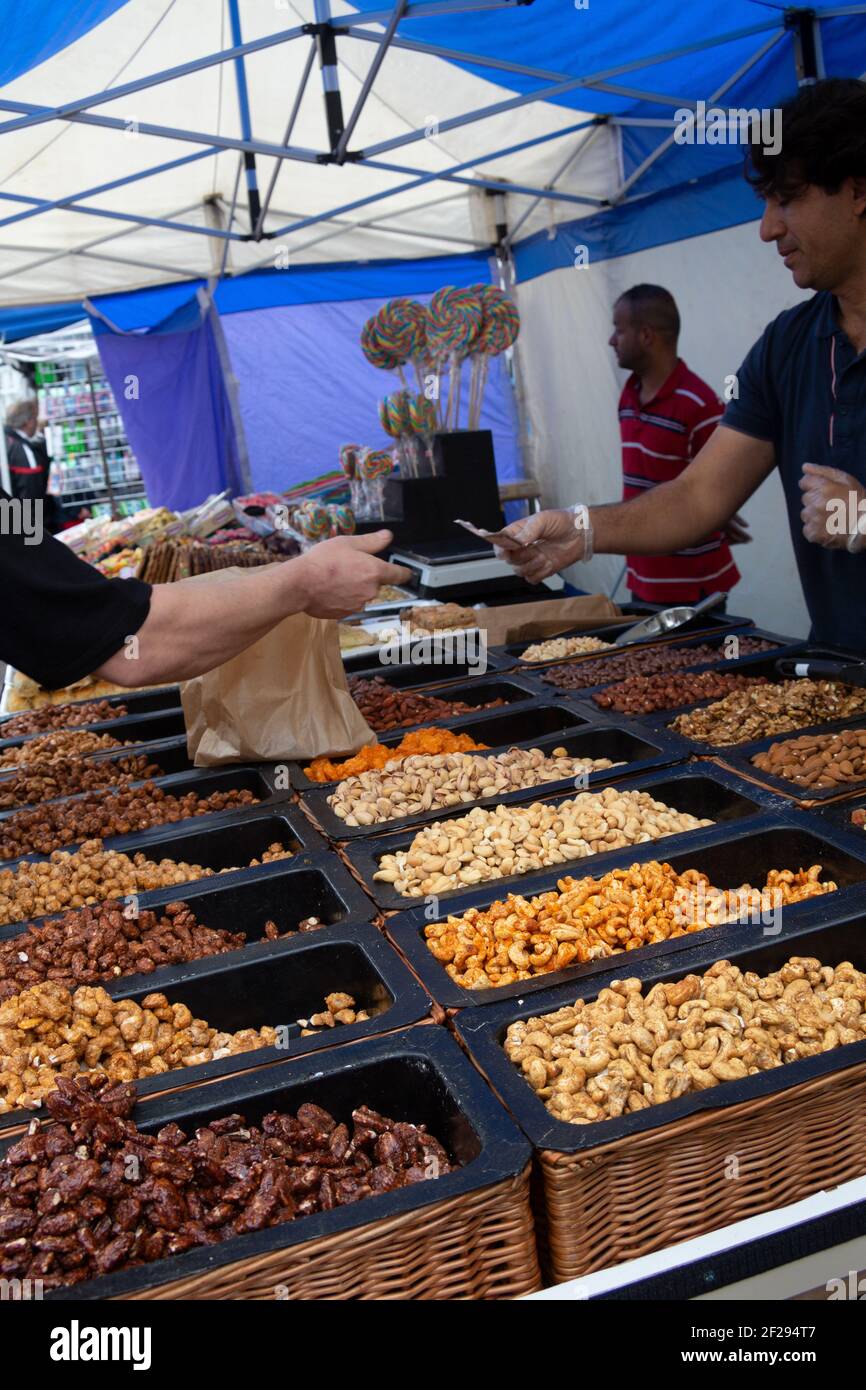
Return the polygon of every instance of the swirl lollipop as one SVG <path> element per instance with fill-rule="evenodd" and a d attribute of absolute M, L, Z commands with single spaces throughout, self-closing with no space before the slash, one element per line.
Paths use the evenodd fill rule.
<path fill-rule="evenodd" d="M 384 450 L 377 451 L 369 450 L 360 459 L 361 476 L 364 480 L 366 497 L 369 504 L 369 514 L 384 517 L 384 478 L 393 471 L 393 460 L 391 454 Z"/>
<path fill-rule="evenodd" d="M 483 322 L 478 336 L 476 352 L 481 355 L 480 371 L 474 373 L 470 386 L 470 428 L 478 428 L 491 357 L 499 355 L 512 346 L 518 335 L 520 326 L 519 311 L 513 301 L 500 289 L 494 286 L 485 286 L 481 295 L 483 310 Z"/>
<path fill-rule="evenodd" d="M 445 361 L 449 363 L 449 388 L 444 423 L 449 429 L 453 415 L 455 423 L 459 419 L 460 363 L 471 352 L 483 323 L 483 309 L 481 300 L 471 289 L 446 286 L 435 293 L 430 301 L 427 342 L 439 373 Z"/>
<path fill-rule="evenodd" d="M 355 515 L 352 508 L 344 504 L 329 504 L 327 509 L 331 519 L 331 530 L 333 534 L 353 534 L 356 529 Z"/>
<path fill-rule="evenodd" d="M 355 444 L 343 444 L 339 450 L 339 457 L 340 467 L 346 478 L 351 480 L 357 476 L 358 457 L 360 446 Z"/>
<path fill-rule="evenodd" d="M 307 539 L 314 542 L 330 537 L 331 521 L 327 508 L 321 504 L 308 500 L 301 504 L 295 515 L 295 525 L 302 535 Z"/>

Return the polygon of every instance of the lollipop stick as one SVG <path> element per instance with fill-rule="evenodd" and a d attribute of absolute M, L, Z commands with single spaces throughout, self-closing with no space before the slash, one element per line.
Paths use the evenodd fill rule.
<path fill-rule="evenodd" d="M 490 356 L 485 354 L 481 367 L 480 374 L 476 405 L 476 423 L 475 428 L 479 427 L 484 394 L 486 387 L 490 360 Z"/>
<path fill-rule="evenodd" d="M 454 428 L 459 430 L 460 403 L 462 380 L 462 363 L 455 357 L 456 384 L 455 401 Z"/>
<path fill-rule="evenodd" d="M 397 364 L 396 370 L 402 389 L 408 389 L 407 383 L 402 364 Z"/>

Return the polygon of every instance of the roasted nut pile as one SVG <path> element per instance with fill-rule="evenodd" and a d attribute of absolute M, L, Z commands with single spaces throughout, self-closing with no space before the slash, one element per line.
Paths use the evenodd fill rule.
<path fill-rule="evenodd" d="M 0 810 L 39 804 L 55 798 L 74 795 L 84 791 L 127 785 L 133 781 L 162 775 L 164 769 L 141 754 L 98 762 L 70 759 L 66 762 L 53 763 L 43 762 L 29 764 L 20 772 L 10 777 L 0 779 Z"/>
<path fill-rule="evenodd" d="M 568 637 L 553 638 L 527 646 L 520 655 L 521 660 L 529 662 L 555 660 L 611 648 L 613 644 L 591 636 Z"/>
<path fill-rule="evenodd" d="M 325 757 L 317 758 L 303 770 L 311 781 L 320 782 L 337 781 L 384 767 L 390 763 L 399 763 L 409 756 L 424 754 L 434 755 L 484 749 L 487 745 L 476 742 L 466 735 L 439 728 L 430 728 L 413 731 L 404 735 L 399 744 L 392 748 L 379 744 L 364 745 L 358 753 L 347 759 L 336 763 Z"/>
<path fill-rule="evenodd" d="M 325 997 L 325 1011 L 312 1014 L 309 1020 L 303 1019 L 298 1020 L 302 1036 L 314 1035 L 326 1029 L 369 1020 L 370 1015 L 366 1010 L 357 1008 L 356 1002 L 352 996 L 343 992 L 334 992 Z"/>
<path fill-rule="evenodd" d="M 835 890 L 835 882 L 820 883 L 821 865 L 814 865 L 806 871 L 769 870 L 763 890 L 747 885 L 729 891 L 713 887 L 706 876 L 692 869 L 678 875 L 667 862 L 649 861 L 593 878 L 562 878 L 557 889 L 529 899 L 514 894 L 483 909 L 470 909 L 461 917 L 449 916 L 445 922 L 428 924 L 424 932 L 429 949 L 459 985 L 471 989 L 498 987 L 725 923 L 753 913 L 762 913 Z"/>
<path fill-rule="evenodd" d="M 381 678 L 365 679 L 358 677 L 349 677 L 349 690 L 369 726 L 378 733 L 427 720 L 437 720 L 479 712 L 483 710 L 504 706 L 506 702 L 500 698 L 476 706 L 459 700 L 450 701 L 444 698 L 411 690 L 404 691 L 391 686 Z"/>
<path fill-rule="evenodd" d="M 806 735 L 772 744 L 768 749 L 752 757 L 750 762 L 757 768 L 803 786 L 817 789 L 841 787 L 847 783 L 866 780 L 866 729 L 861 728 L 823 735 Z"/>
<path fill-rule="evenodd" d="M 193 1015 L 184 1003 L 170 1004 L 163 993 L 148 994 L 140 1005 L 131 999 L 115 1001 L 101 987 L 81 986 L 73 992 L 50 980 L 13 996 L 0 1005 L 0 1114 L 20 1108 L 37 1108 L 56 1086 L 58 1076 L 73 1076 L 90 1069 L 104 1072 L 114 1081 L 132 1081 L 274 1045 L 278 1036 L 274 1027 L 248 1028 L 235 1033 L 219 1031 Z"/>
<path fill-rule="evenodd" d="M 136 915 L 131 905 L 117 900 L 77 909 L 0 942 L 0 1001 L 47 979 L 71 988 L 83 984 L 94 984 L 132 974 L 151 974 L 154 970 L 240 949 L 246 944 L 246 933 L 209 928 L 198 920 L 186 902 L 175 902 L 154 911 L 141 909 Z M 275 940 L 317 930 L 323 925 L 317 917 L 303 919 L 294 929 L 282 930 L 272 920 L 264 923 L 263 939 Z"/>
<path fill-rule="evenodd" d="M 36 737 L 20 745 L 5 749 L 0 756 L 0 767 L 12 767 L 36 763 L 41 766 L 62 763 L 71 758 L 80 758 L 96 752 L 120 748 L 129 745 L 106 733 L 99 734 L 84 730 L 61 730 Z"/>
<path fill-rule="evenodd" d="M 679 715 L 670 726 L 677 732 L 696 741 L 719 746 L 729 746 L 808 726 L 845 718 L 866 711 L 866 691 L 835 681 L 819 681 L 794 679 L 747 690 L 738 690 L 706 708 Z"/>
<path fill-rule="evenodd" d="M 702 975 L 688 975 L 676 982 L 654 985 L 644 997 L 642 981 L 634 978 L 616 981 L 591 1003 L 579 999 L 571 1006 L 509 1025 L 504 1049 L 555 1118 L 579 1125 L 613 1118 L 843 1046 L 866 1038 L 866 976 L 847 961 L 830 968 L 815 958 L 793 957 L 779 970 L 764 976 L 720 960 Z"/>
<path fill-rule="evenodd" d="M 335 814 L 350 825 L 372 825 L 442 807 L 456 806 L 484 798 L 574 777 L 580 772 L 605 770 L 617 765 L 606 759 L 583 759 L 569 756 L 563 748 L 555 748 L 549 756 L 537 749 L 512 749 L 505 753 L 486 757 L 461 753 L 408 757 L 397 768 L 368 772 L 342 781 L 327 801 Z"/>
<path fill-rule="evenodd" d="M 582 689 L 616 680 L 663 673 L 723 660 L 726 655 L 725 645 L 703 644 L 687 647 L 666 646 L 638 648 L 631 651 L 612 651 L 610 655 L 593 661 L 582 661 L 574 665 L 558 667 L 543 672 L 541 677 L 545 682 L 561 688 Z M 768 640 L 737 635 L 736 657 L 742 657 L 776 649 L 776 645 Z"/>
<path fill-rule="evenodd" d="M 709 699 L 717 699 L 737 690 L 743 690 L 766 683 L 766 677 L 750 677 L 730 672 L 707 671 L 699 673 L 680 673 L 673 675 L 634 676 L 593 693 L 592 700 L 603 708 L 611 708 L 626 714 L 645 714 L 656 710 L 671 709 Z"/>
<path fill-rule="evenodd" d="M 76 852 L 54 851 L 48 861 L 22 863 L 17 869 L 0 869 L 0 925 L 126 895 L 193 881 L 234 870 L 227 868 L 218 871 L 198 865 L 164 858 L 157 862 L 138 851 L 134 856 L 104 849 L 101 839 L 86 840 Z M 259 859 L 250 860 L 250 867 L 290 856 L 291 852 L 275 842 Z"/>
<path fill-rule="evenodd" d="M 258 803 L 258 799 L 251 791 L 231 789 L 202 797 L 191 791 L 177 797 L 150 781 L 133 790 L 119 790 L 110 795 L 92 793 L 75 800 L 51 803 L 16 812 L 0 822 L 0 860 L 6 860 L 30 853 L 50 853 L 57 848 L 96 837 L 105 838 L 148 829 L 155 826 Z"/>
<path fill-rule="evenodd" d="M 151 1135 L 141 1133 L 129 1118 L 136 1100 L 133 1085 L 61 1079 L 45 1105 L 55 1125 L 37 1125 L 11 1147 L 0 1164 L 0 1276 L 41 1279 L 45 1289 L 68 1285 L 255 1231 L 443 1175 L 453 1168 L 442 1145 L 421 1126 L 394 1121 L 362 1105 L 352 1111 L 351 1128 L 312 1103 L 300 1105 L 296 1116 L 273 1111 L 257 1127 L 235 1113 L 197 1129 L 190 1138 L 174 1123 Z"/>
<path fill-rule="evenodd" d="M 710 821 L 679 812 L 641 791 L 621 791 L 609 786 L 598 794 L 584 793 L 558 804 L 536 803 L 526 806 L 499 806 L 492 810 L 477 807 L 459 819 L 442 821 L 418 832 L 407 850 L 383 855 L 375 879 L 390 883 L 404 896 L 421 896 L 521 874 L 629 845 L 714 824 Z"/>
<path fill-rule="evenodd" d="M 73 703 L 20 713 L 0 722 L 0 738 L 12 738 L 55 729 L 71 729 L 99 722 L 103 722 L 126 716 L 129 711 L 125 703 L 113 704 L 106 700 Z"/>

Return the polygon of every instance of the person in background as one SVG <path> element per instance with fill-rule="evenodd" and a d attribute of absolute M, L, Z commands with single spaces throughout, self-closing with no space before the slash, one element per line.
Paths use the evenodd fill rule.
<path fill-rule="evenodd" d="M 623 388 L 619 404 L 623 473 L 623 500 L 629 500 L 679 476 L 712 435 L 722 416 L 722 405 L 711 388 L 685 365 L 677 352 L 681 316 L 670 291 L 654 284 L 638 284 L 620 296 L 613 309 L 613 335 L 608 339 L 620 366 L 631 373 Z M 665 555 L 627 554 L 626 584 L 635 600 L 663 605 L 694 602 L 716 591 L 728 592 L 740 579 L 729 545 L 751 539 L 742 519 L 734 516 L 725 528 L 715 530 L 692 545 Z"/>
<path fill-rule="evenodd" d="M 82 508 L 76 516 L 65 512 L 61 501 L 47 491 L 52 460 L 46 445 L 38 412 L 38 400 L 34 397 L 24 397 L 12 403 L 6 411 L 5 440 L 11 495 L 17 498 L 43 501 L 43 528 L 54 533 L 91 515 L 87 508 Z"/>

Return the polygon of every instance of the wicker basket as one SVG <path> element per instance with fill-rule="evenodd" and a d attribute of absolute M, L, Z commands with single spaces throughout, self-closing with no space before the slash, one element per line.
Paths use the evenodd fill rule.
<path fill-rule="evenodd" d="M 866 1173 L 866 1062 L 846 1070 L 825 1075 L 785 1091 L 728 1108 L 695 1114 L 669 1125 L 574 1154 L 545 1150 L 538 1154 L 541 1200 L 536 1203 L 542 1249 L 554 1283 L 568 1280 L 646 1254 L 802 1198 Z"/>
<path fill-rule="evenodd" d="M 207 1273 L 128 1295 L 133 1300 L 204 1300 L 209 1299 L 296 1300 L 511 1299 L 537 1290 L 541 1287 L 529 1198 L 529 1164 L 521 1174 L 478 1190 L 417 1210 L 263 1256 L 236 1262 Z"/>

